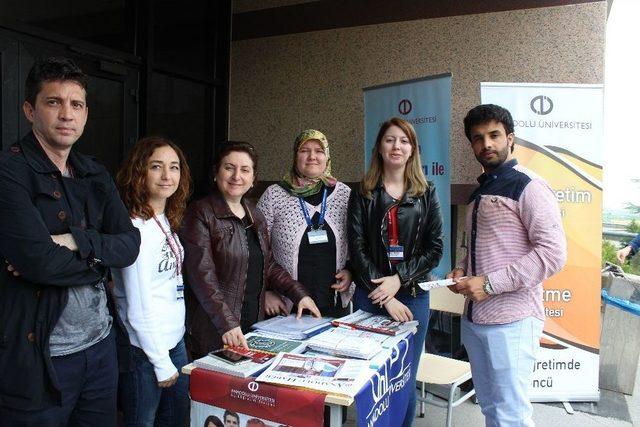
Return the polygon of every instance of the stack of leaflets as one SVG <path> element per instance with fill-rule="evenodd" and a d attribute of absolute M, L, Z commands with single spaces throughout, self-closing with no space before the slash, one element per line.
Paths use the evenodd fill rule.
<path fill-rule="evenodd" d="M 371 374 L 368 362 L 363 360 L 346 359 L 328 356 L 280 353 L 267 370 L 255 380 L 263 382 L 319 391 L 326 393 L 354 397 L 367 382 Z"/>
<path fill-rule="evenodd" d="M 307 347 L 318 352 L 327 353 L 332 355 L 362 359 L 370 359 L 382 350 L 381 342 L 388 338 L 386 335 L 381 335 L 366 331 L 355 330 L 344 328 L 331 328 L 311 338 L 307 342 Z"/>
<path fill-rule="evenodd" d="M 302 342 L 262 336 L 258 334 L 251 333 L 246 335 L 246 338 L 249 350 L 243 348 L 229 347 L 211 352 L 205 357 L 198 359 L 193 362 L 196 367 L 219 372 L 238 377 L 245 378 L 256 375 L 268 367 L 273 361 L 277 353 L 282 352 L 300 353 L 305 350 L 306 345 Z"/>
<path fill-rule="evenodd" d="M 348 328 L 368 331 L 393 336 L 412 330 L 418 325 L 418 321 L 400 322 L 394 320 L 388 316 L 373 314 L 362 310 L 358 310 L 352 314 L 333 320 L 333 325 Z"/>
<path fill-rule="evenodd" d="M 309 315 L 304 315 L 298 320 L 294 314 L 287 316 L 279 316 L 259 322 L 253 325 L 252 328 L 261 335 L 279 337 L 292 340 L 305 340 L 331 327 L 331 318 L 316 318 Z"/>

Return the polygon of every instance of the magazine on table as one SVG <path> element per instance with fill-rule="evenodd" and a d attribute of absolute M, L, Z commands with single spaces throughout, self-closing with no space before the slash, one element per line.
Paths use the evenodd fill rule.
<path fill-rule="evenodd" d="M 370 376 L 369 362 L 365 360 L 346 359 L 329 356 L 325 356 L 298 354 L 280 353 L 266 371 L 258 376 L 257 381 L 319 391 L 331 394 L 336 394 L 354 397 L 366 383 Z"/>
<path fill-rule="evenodd" d="M 261 372 L 269 366 L 278 352 L 284 351 L 288 352 L 297 353 L 304 351 L 306 344 L 299 341 L 288 340 L 279 338 L 265 337 L 255 333 L 250 333 L 245 336 L 249 349 L 237 347 L 228 347 L 212 352 L 208 355 L 193 362 L 196 367 L 215 371 L 238 377 L 245 378 L 256 375 Z M 233 354 L 239 356 L 234 359 Z"/>
<path fill-rule="evenodd" d="M 301 353 L 306 348 L 306 343 L 298 341 L 260 335 L 256 333 L 250 333 L 245 336 L 249 350 L 242 347 L 228 347 L 229 350 L 251 358 L 255 363 L 264 363 L 274 358 L 278 353 L 282 352 Z"/>
<path fill-rule="evenodd" d="M 323 331 L 331 326 L 331 318 L 318 318 L 308 315 L 303 315 L 299 320 L 294 313 L 288 316 L 279 316 L 259 322 L 253 325 L 252 328 L 259 333 L 266 334 L 273 337 L 282 337 L 286 339 L 299 340 L 304 340 Z"/>
<path fill-rule="evenodd" d="M 352 314 L 339 318 L 333 320 L 333 325 L 343 327 L 373 332 L 388 335 L 397 335 L 412 330 L 417 327 L 418 321 L 399 322 L 394 320 L 389 316 L 370 313 L 362 310 L 358 310 Z"/>
<path fill-rule="evenodd" d="M 317 351 L 337 356 L 351 357 L 362 359 L 370 359 L 382 350 L 382 342 L 389 337 L 387 336 L 366 331 L 356 330 L 337 327 L 339 328 L 331 328 L 311 338 L 307 342 L 307 347 Z M 378 339 L 380 336 L 382 340 Z"/>

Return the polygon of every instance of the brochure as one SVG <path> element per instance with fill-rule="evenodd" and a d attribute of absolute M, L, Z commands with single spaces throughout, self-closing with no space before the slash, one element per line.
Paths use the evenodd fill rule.
<path fill-rule="evenodd" d="M 454 279 L 443 279 L 439 280 L 436 280 L 418 283 L 418 286 L 422 289 L 426 291 L 437 288 L 448 286 L 455 284 Z M 466 276 L 458 278 L 459 281 L 467 277 Z"/>
<path fill-rule="evenodd" d="M 213 355 L 208 355 L 193 362 L 196 367 L 223 373 L 238 377 L 245 378 L 256 375 L 268 367 L 271 363 L 278 352 L 285 351 L 296 353 L 303 352 L 306 346 L 303 342 L 275 338 L 265 337 L 255 333 L 250 333 L 245 336 L 249 349 L 234 347 L 228 347 L 223 350 L 234 353 L 241 357 L 248 357 L 250 359 L 241 363 L 232 364 Z"/>
<path fill-rule="evenodd" d="M 256 379 L 257 381 L 319 391 L 332 394 L 336 394 L 354 397 L 367 382 L 371 374 L 368 361 L 362 360 L 346 359 L 328 356 L 314 356 L 299 354 L 280 353 L 266 371 L 265 371 Z"/>
<path fill-rule="evenodd" d="M 316 318 L 309 315 L 303 315 L 299 320 L 294 313 L 288 316 L 279 316 L 256 323 L 251 327 L 260 334 L 295 340 L 304 340 L 323 331 L 331 326 L 331 318 Z"/>
<path fill-rule="evenodd" d="M 198 368 L 219 372 L 237 377 L 244 378 L 257 375 L 260 372 L 267 368 L 272 361 L 271 359 L 263 363 L 257 363 L 252 360 L 247 362 L 235 365 L 230 364 L 208 354 L 207 356 L 194 360 L 193 364 Z"/>
<path fill-rule="evenodd" d="M 245 336 L 249 348 L 248 350 L 241 347 L 228 347 L 228 350 L 235 352 L 241 355 L 249 357 L 256 363 L 264 363 L 272 359 L 280 352 L 300 353 L 305 350 L 306 344 L 299 341 L 287 340 L 279 338 L 263 336 L 255 333 L 250 333 Z"/>
<path fill-rule="evenodd" d="M 352 314 L 333 320 L 333 325 L 343 327 L 374 332 L 387 335 L 395 335 L 413 330 L 418 325 L 418 321 L 401 322 L 395 321 L 390 317 L 385 315 L 379 315 L 367 312 L 362 310 L 358 310 Z"/>
<path fill-rule="evenodd" d="M 377 334 L 367 331 L 355 330 L 344 328 L 331 328 L 311 338 L 307 342 L 307 347 L 317 351 L 338 356 L 351 357 L 361 359 L 370 359 L 382 350 L 381 342 L 388 337 L 384 335 Z M 382 341 L 376 338 L 383 337 Z"/>

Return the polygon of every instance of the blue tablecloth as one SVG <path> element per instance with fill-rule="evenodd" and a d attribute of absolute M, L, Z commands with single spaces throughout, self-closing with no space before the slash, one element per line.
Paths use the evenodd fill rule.
<path fill-rule="evenodd" d="M 384 364 L 378 367 L 377 371 L 355 397 L 355 402 L 358 416 L 357 425 L 364 426 L 397 427 L 404 419 L 410 394 L 415 392 L 414 384 L 409 384 L 413 355 L 413 335 L 410 334 L 392 349 L 391 357 L 387 358 Z"/>

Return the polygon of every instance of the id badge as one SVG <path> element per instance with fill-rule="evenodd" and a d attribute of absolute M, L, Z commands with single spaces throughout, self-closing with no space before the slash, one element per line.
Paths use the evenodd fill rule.
<path fill-rule="evenodd" d="M 178 285 L 176 289 L 176 296 L 177 300 L 185 299 L 184 298 L 184 286 L 182 283 Z"/>
<path fill-rule="evenodd" d="M 391 245 L 390 247 L 389 245 L 388 256 L 389 260 L 394 261 L 403 261 L 404 259 L 403 252 L 404 254 L 404 247 L 399 245 Z"/>
<path fill-rule="evenodd" d="M 322 229 L 317 229 L 319 230 L 312 230 L 307 233 L 309 244 L 316 244 L 327 243 L 328 241 L 328 236 L 326 230 Z"/>

